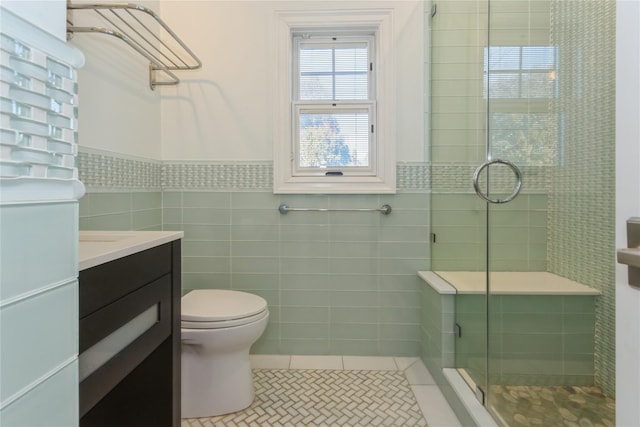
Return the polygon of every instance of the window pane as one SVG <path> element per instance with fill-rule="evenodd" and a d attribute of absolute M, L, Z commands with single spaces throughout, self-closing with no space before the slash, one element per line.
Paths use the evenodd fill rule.
<path fill-rule="evenodd" d="M 336 43 L 332 46 L 315 46 L 311 43 L 305 43 L 300 46 L 299 59 L 299 100 L 360 100 L 369 98 L 368 81 L 368 45 L 364 43 L 355 45 Z"/>
<path fill-rule="evenodd" d="M 368 84 L 366 72 L 364 75 L 360 74 L 338 75 L 335 76 L 335 100 L 367 99 L 368 95 Z"/>
<path fill-rule="evenodd" d="M 369 116 L 367 112 L 339 112 L 330 114 L 314 113 L 301 113 L 299 117 L 299 167 L 335 168 L 344 167 L 369 167 Z"/>

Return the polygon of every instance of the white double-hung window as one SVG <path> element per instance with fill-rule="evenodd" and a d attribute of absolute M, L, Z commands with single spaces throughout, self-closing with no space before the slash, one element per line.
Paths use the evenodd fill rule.
<path fill-rule="evenodd" d="M 316 35 L 305 33 L 294 36 L 294 80 L 292 110 L 293 133 L 292 138 L 294 151 L 293 176 L 375 176 L 376 170 L 375 152 L 376 134 L 376 103 L 374 61 L 374 37 L 370 35 Z"/>
<path fill-rule="evenodd" d="M 370 15 L 350 12 L 341 19 L 334 14 L 325 27 L 321 22 L 325 15 L 282 15 L 280 23 L 280 55 L 276 71 L 278 104 L 274 137 L 274 193 L 395 193 L 395 150 L 392 114 L 394 98 L 390 92 L 391 82 L 379 81 L 381 45 L 388 44 L 388 30 L 384 25 L 389 19 L 387 14 Z M 380 118 L 380 112 L 386 112 L 387 121 Z M 388 75 L 391 67 L 387 65 L 386 70 Z"/>

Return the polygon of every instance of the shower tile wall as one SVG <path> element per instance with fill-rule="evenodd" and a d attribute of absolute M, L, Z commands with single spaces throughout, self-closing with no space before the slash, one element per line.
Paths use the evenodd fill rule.
<path fill-rule="evenodd" d="M 137 185 L 135 191 L 123 191 L 120 186 L 94 180 L 89 193 L 81 203 L 81 228 L 138 229 L 155 228 L 158 208 L 162 213 L 162 227 L 166 230 L 184 230 L 183 251 L 183 291 L 202 288 L 223 288 L 249 291 L 263 296 L 269 303 L 271 316 L 268 328 L 252 349 L 253 353 L 382 355 L 415 356 L 420 354 L 421 286 L 415 272 L 429 269 L 429 232 L 428 167 L 424 164 L 398 164 L 398 180 L 401 192 L 395 195 L 343 195 L 321 196 L 271 194 L 271 165 L 260 164 L 225 164 L 213 163 L 167 163 L 160 166 L 161 193 L 154 190 L 155 181 L 149 179 L 147 193 Z M 378 207 L 387 202 L 394 211 L 388 216 L 366 212 L 292 212 L 282 215 L 276 209 L 282 202 L 294 207 L 324 207 L 345 208 Z M 91 169 L 101 164 L 81 157 L 81 176 L 95 176 Z M 116 166 L 124 160 L 116 155 L 104 156 Z"/>
<path fill-rule="evenodd" d="M 615 397 L 615 230 L 615 26 L 616 2 L 612 0 L 593 2 L 569 2 L 554 0 L 552 4 L 552 41 L 559 46 L 560 58 L 564 71 L 560 76 L 560 95 L 557 103 L 553 105 L 554 113 L 566 115 L 564 150 L 564 164 L 554 172 L 549 199 L 549 271 L 591 286 L 601 291 L 596 307 L 596 329 L 595 368 L 596 382 L 608 396 Z"/>

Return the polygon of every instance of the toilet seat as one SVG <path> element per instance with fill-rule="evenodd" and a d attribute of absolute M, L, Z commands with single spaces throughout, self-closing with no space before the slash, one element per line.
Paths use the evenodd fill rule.
<path fill-rule="evenodd" d="M 191 329 L 211 329 L 226 328 L 244 325 L 258 321 L 268 315 L 267 303 L 262 297 L 241 291 L 209 289 L 194 290 L 182 297 L 181 308 L 181 327 Z"/>

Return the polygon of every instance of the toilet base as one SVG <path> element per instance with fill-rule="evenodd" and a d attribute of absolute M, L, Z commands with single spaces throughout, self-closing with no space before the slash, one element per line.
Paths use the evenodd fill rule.
<path fill-rule="evenodd" d="M 247 408 L 254 401 L 254 389 L 248 349 L 222 354 L 202 354 L 204 349 L 200 346 L 182 344 L 182 418 L 195 418 L 216 416 L 234 412 Z"/>

